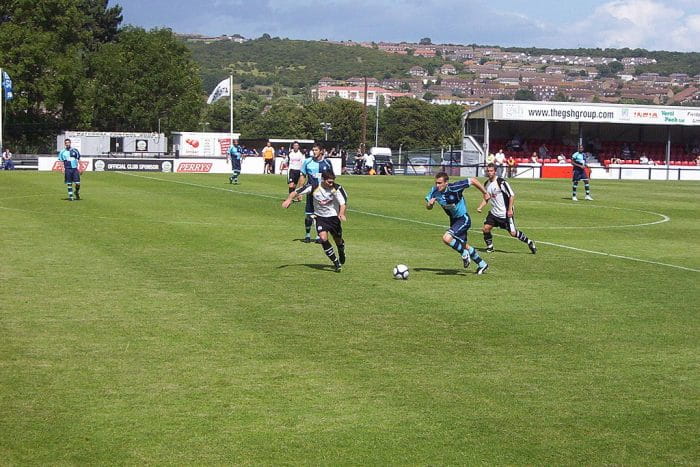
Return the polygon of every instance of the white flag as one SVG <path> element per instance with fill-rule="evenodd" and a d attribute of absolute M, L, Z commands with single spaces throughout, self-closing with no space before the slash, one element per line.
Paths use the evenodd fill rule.
<path fill-rule="evenodd" d="M 227 78 L 221 81 L 215 88 L 207 100 L 207 104 L 211 104 L 216 101 L 223 97 L 229 96 L 231 95 L 230 88 L 230 80 L 231 79 Z"/>

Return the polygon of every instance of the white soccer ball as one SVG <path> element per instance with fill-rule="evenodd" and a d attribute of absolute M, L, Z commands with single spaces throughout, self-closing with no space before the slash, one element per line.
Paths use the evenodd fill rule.
<path fill-rule="evenodd" d="M 393 277 L 396 279 L 400 280 L 404 280 L 408 279 L 409 275 L 409 267 L 403 264 L 397 264 L 393 269 Z"/>

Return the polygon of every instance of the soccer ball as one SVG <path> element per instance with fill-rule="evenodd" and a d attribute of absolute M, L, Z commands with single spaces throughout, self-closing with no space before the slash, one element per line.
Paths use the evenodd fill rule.
<path fill-rule="evenodd" d="M 400 280 L 404 280 L 408 279 L 409 275 L 409 267 L 403 264 L 397 264 L 393 269 L 393 277 L 396 279 Z"/>

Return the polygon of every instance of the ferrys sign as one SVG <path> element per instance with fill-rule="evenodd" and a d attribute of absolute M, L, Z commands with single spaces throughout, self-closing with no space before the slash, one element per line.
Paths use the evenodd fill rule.
<path fill-rule="evenodd" d="M 176 172 L 181 173 L 211 173 L 213 165 L 211 162 L 182 162 L 177 165 Z"/>
<path fill-rule="evenodd" d="M 80 173 L 82 173 L 89 168 L 90 161 L 85 160 L 81 160 L 79 161 L 78 162 L 78 169 Z M 53 165 L 51 169 L 53 171 L 64 172 L 64 165 L 63 161 L 56 160 Z"/>

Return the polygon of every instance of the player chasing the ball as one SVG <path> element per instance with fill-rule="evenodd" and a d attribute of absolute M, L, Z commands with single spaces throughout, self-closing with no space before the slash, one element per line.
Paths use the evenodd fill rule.
<path fill-rule="evenodd" d="M 288 208 L 299 194 L 309 194 L 313 204 L 313 214 L 315 218 L 317 232 L 324 252 L 334 265 L 336 272 L 340 272 L 346 260 L 344 240 L 342 236 L 342 228 L 341 223 L 346 221 L 347 194 L 341 185 L 335 184 L 335 174 L 331 171 L 326 171 L 321 174 L 321 184 L 315 185 L 309 182 L 299 188 L 292 191 L 282 204 L 282 208 Z M 332 236 L 338 250 L 337 257 L 327 234 Z"/>
<path fill-rule="evenodd" d="M 489 201 L 482 200 L 477 208 L 477 212 L 482 212 L 483 207 L 489 202 L 492 206 L 487 216 L 482 229 L 486 246 L 486 252 L 494 252 L 492 230 L 494 226 L 507 230 L 511 236 L 527 244 L 532 253 L 536 255 L 537 249 L 533 241 L 528 238 L 522 231 L 516 229 L 514 217 L 514 208 L 515 194 L 510 185 L 506 180 L 501 177 L 497 176 L 497 170 L 495 164 L 491 163 L 486 166 L 486 172 L 488 179 L 486 183 L 486 190 L 489 195 Z"/>
<path fill-rule="evenodd" d="M 467 179 L 448 184 L 449 176 L 444 172 L 438 172 L 435 177 L 435 185 L 425 197 L 426 207 L 429 211 L 437 203 L 441 206 L 450 219 L 450 228 L 443 234 L 442 241 L 461 255 L 464 267 L 468 268 L 471 259 L 477 264 L 476 274 L 484 274 L 489 266 L 479 255 L 475 249 L 467 243 L 467 232 L 471 225 L 471 220 L 468 214 L 465 200 L 463 196 L 463 191 L 473 185 L 482 192 L 484 201 L 488 201 L 489 195 L 483 185 L 475 178 Z"/>

